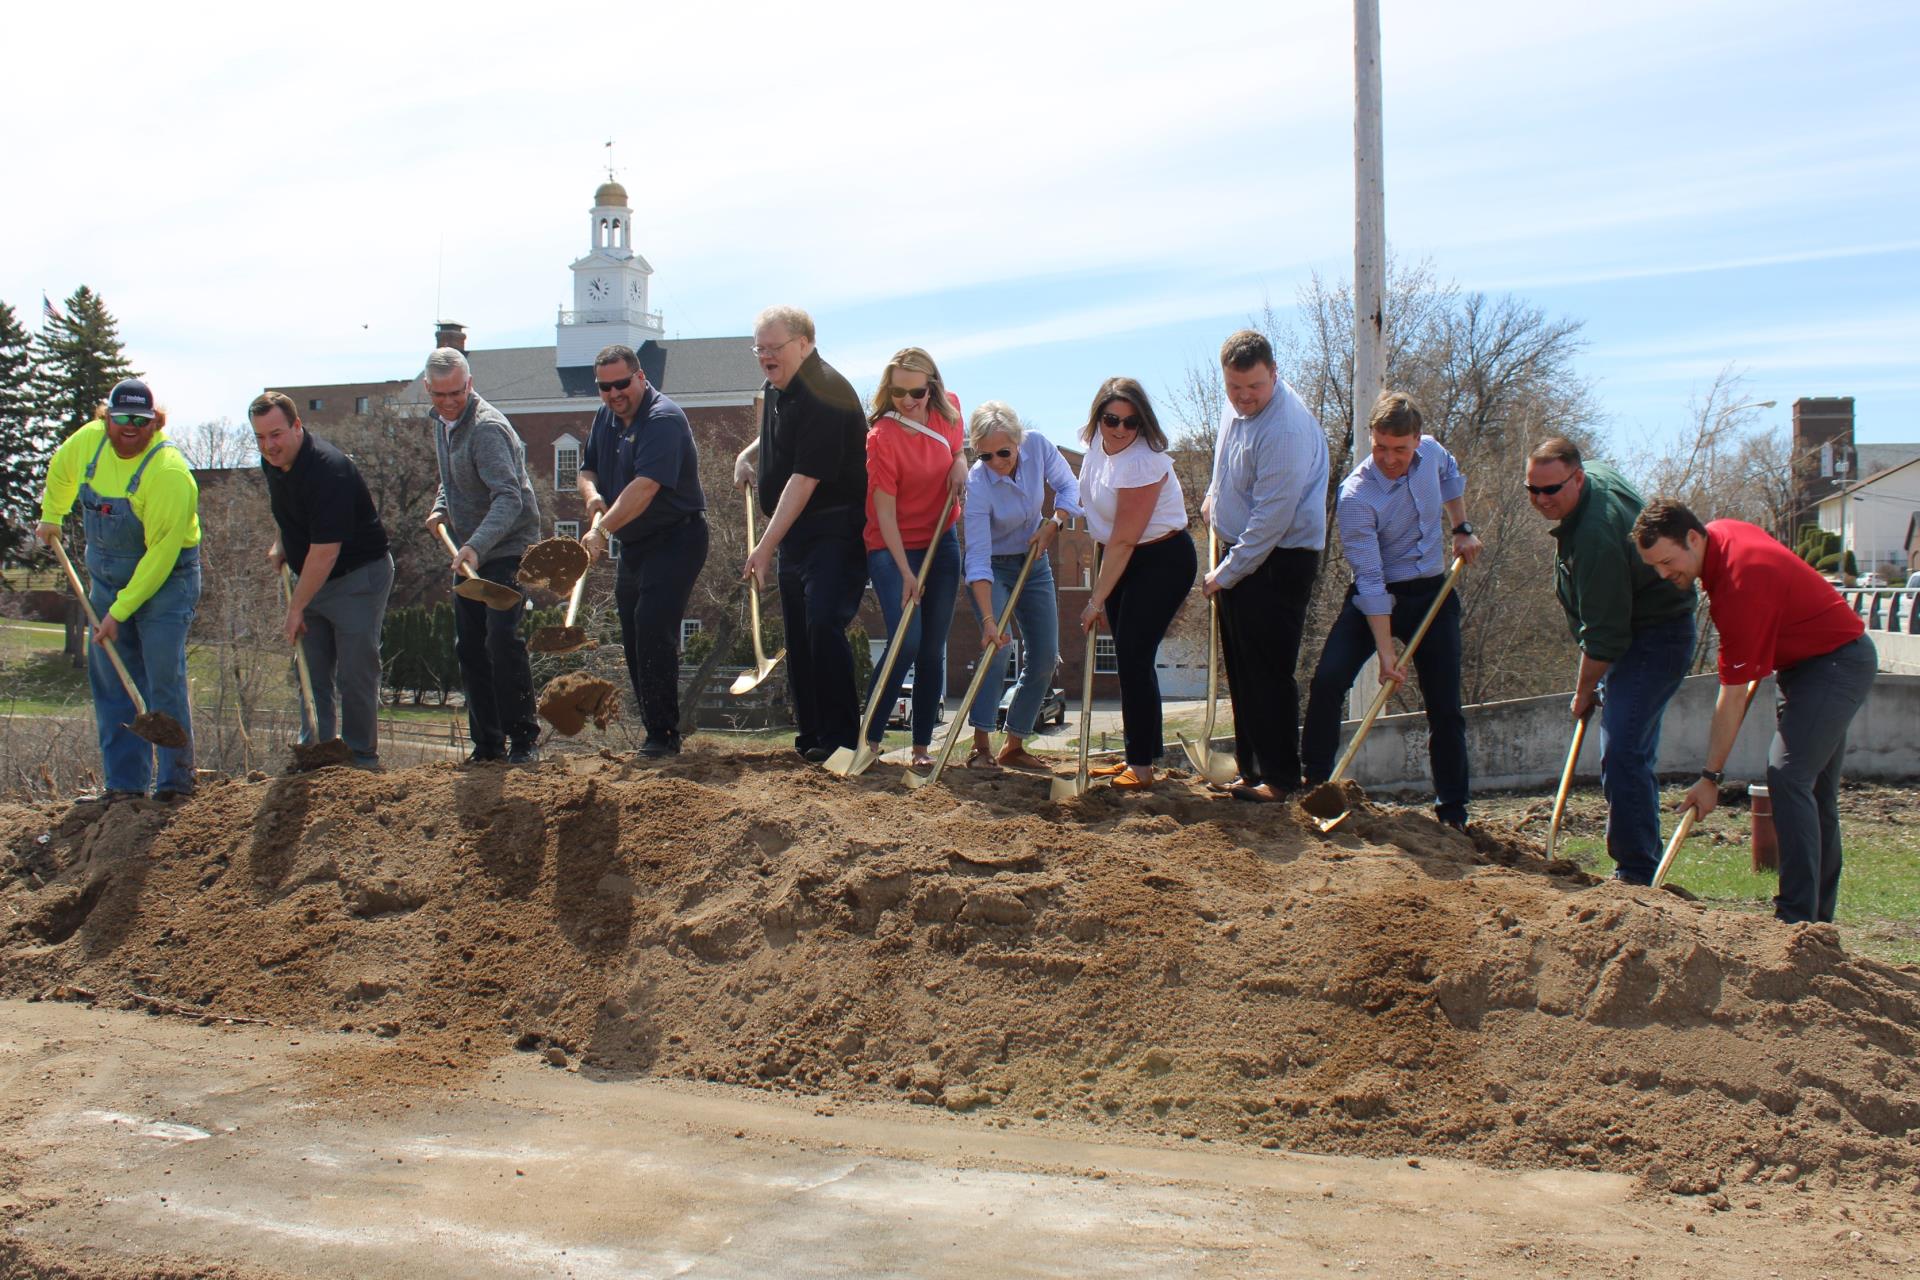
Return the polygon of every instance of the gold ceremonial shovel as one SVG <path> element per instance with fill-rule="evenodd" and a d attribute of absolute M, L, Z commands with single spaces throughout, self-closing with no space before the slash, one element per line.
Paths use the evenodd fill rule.
<path fill-rule="evenodd" d="M 1055 777 L 1050 784 L 1049 799 L 1055 802 L 1084 794 L 1089 788 L 1088 756 L 1091 733 L 1091 710 L 1097 638 L 1097 626 L 1088 629 L 1085 644 L 1082 685 L 1082 707 L 1080 717 L 1080 735 L 1076 773 L 1068 777 Z M 1097 584 L 1099 574 L 1099 553 L 1097 543 L 1092 557 L 1091 580 Z"/>
<path fill-rule="evenodd" d="M 785 654 L 784 647 L 771 658 L 765 656 L 762 635 L 759 585 L 750 581 L 750 611 L 755 659 L 754 670 L 742 672 L 732 684 L 728 692 L 733 696 L 739 696 L 749 692 L 767 679 Z M 758 543 L 755 525 L 756 502 L 753 488 L 749 485 L 746 489 L 746 514 L 747 544 L 750 549 Z"/>
<path fill-rule="evenodd" d="M 587 575 L 584 569 L 572 581 L 568 604 L 562 625 L 542 627 L 535 631 L 528 644 L 529 650 L 546 653 L 567 653 L 594 646 L 583 629 L 576 625 L 577 614 L 582 601 Z M 600 523 L 600 515 L 596 513 L 588 533 L 596 531 Z M 577 543 L 582 555 L 586 555 L 584 547 Z M 526 581 L 524 573 L 519 576 L 521 581 Z"/>
<path fill-rule="evenodd" d="M 523 598 L 521 593 L 513 588 L 481 578 L 470 568 L 461 564 L 459 571 L 468 580 L 455 585 L 455 593 L 466 599 L 477 600 L 496 610 L 505 611 L 518 607 Z M 434 526 L 440 538 L 454 560 L 458 560 L 459 550 L 454 544 L 443 522 Z"/>
<path fill-rule="evenodd" d="M 1213 750 L 1212 746 L 1216 717 L 1218 684 L 1219 618 L 1219 595 L 1209 596 L 1208 678 L 1205 717 L 1199 745 L 1189 742 L 1184 735 L 1177 735 L 1192 768 L 1210 783 L 1218 786 L 1230 782 L 1236 773 L 1235 765 L 1223 755 Z M 1219 559 L 1218 531 L 1209 527 L 1209 569 L 1217 567 Z"/>
<path fill-rule="evenodd" d="M 1322 834 L 1329 833 L 1343 822 L 1351 811 L 1349 792 L 1342 782 L 1361 744 L 1396 686 L 1389 682 L 1383 682 L 1347 748 L 1338 761 L 1329 779 L 1316 787 L 1300 800 L 1300 805 L 1316 823 Z M 1429 628 L 1452 591 L 1465 564 L 1464 559 L 1456 558 L 1440 590 L 1400 656 L 1402 667 L 1411 662 Z"/>
<path fill-rule="evenodd" d="M 183 749 L 189 745 L 189 737 L 184 727 L 170 715 L 149 709 L 111 641 L 104 640 L 100 643 L 135 707 L 136 715 L 132 723 L 124 727 L 137 736 L 157 746 L 173 749 Z M 100 621 L 94 611 L 85 588 L 78 576 L 60 540 L 56 537 L 51 544 L 84 610 L 91 629 L 97 631 Z"/>
<path fill-rule="evenodd" d="M 842 776 L 855 776 L 865 771 L 879 756 L 868 746 L 868 732 L 897 661 L 910 622 L 918 602 L 917 598 L 906 603 L 887 649 L 887 657 L 871 689 L 859 730 L 858 745 L 854 748 L 838 748 L 828 757 L 823 766 L 829 771 Z M 934 527 L 943 534 L 957 495 L 950 492 Z M 915 581 L 923 588 L 934 557 L 934 546 L 930 543 Z"/>
<path fill-rule="evenodd" d="M 983 683 L 985 675 L 992 665 L 984 651 L 976 664 L 975 672 L 957 711 L 953 716 L 945 739 L 929 774 L 921 775 L 911 768 L 905 770 L 904 779 L 909 788 L 917 788 L 937 782 L 965 725 L 966 719 Z M 1000 614 L 1000 620 L 996 628 L 996 644 L 1005 637 L 1016 606 L 1040 548 L 1037 543 L 1031 545 L 1021 571 Z"/>

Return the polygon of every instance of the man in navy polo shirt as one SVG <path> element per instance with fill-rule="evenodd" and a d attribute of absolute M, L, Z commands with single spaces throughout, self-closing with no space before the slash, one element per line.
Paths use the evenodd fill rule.
<path fill-rule="evenodd" d="M 648 383 L 634 349 L 617 343 L 604 348 L 595 360 L 595 378 L 603 403 L 592 426 L 577 484 L 589 517 L 600 513 L 602 523 L 582 541 L 597 559 L 612 538 L 620 543 L 615 595 L 628 670 L 646 732 L 641 754 L 658 759 L 680 753 L 678 678 L 680 622 L 708 552 L 709 538 L 696 449 L 684 410 Z"/>
<path fill-rule="evenodd" d="M 367 486 L 351 458 L 334 445 L 305 430 L 291 399 L 281 392 L 266 392 L 255 398 L 247 409 L 259 449 L 277 536 L 267 555 L 276 572 L 285 563 L 297 576 L 282 631 L 288 644 L 301 644 L 312 676 L 315 724 L 303 726 L 302 742 L 332 739 L 336 721 L 336 684 L 340 737 L 352 751 L 354 767 L 378 770 L 378 710 L 381 679 L 381 633 L 395 572 L 388 539 Z"/>

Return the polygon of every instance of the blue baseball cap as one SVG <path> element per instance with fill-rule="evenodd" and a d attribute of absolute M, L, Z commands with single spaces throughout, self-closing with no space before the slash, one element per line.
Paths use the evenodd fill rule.
<path fill-rule="evenodd" d="M 144 381 L 136 378 L 130 378 L 121 381 L 114 386 L 108 398 L 108 415 L 130 415 L 151 419 L 155 417 L 154 398 Z"/>

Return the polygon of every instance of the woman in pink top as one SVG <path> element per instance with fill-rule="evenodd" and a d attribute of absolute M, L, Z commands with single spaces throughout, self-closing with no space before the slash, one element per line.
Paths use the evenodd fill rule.
<path fill-rule="evenodd" d="M 964 492 L 966 473 L 959 401 L 945 388 L 931 355 L 913 346 L 897 352 L 885 367 L 870 408 L 866 446 L 868 483 L 866 537 L 869 576 L 887 624 L 889 643 L 908 602 L 919 600 L 902 640 L 902 649 L 866 734 L 876 752 L 909 668 L 913 671 L 911 722 L 912 764 L 932 765 L 930 746 L 945 686 L 945 645 L 959 586 L 961 561 L 956 528 L 962 512 L 956 500 L 943 527 L 935 528 L 949 495 Z M 923 593 L 916 578 L 926 556 L 934 556 Z M 886 662 L 884 653 L 872 672 L 876 681 Z"/>

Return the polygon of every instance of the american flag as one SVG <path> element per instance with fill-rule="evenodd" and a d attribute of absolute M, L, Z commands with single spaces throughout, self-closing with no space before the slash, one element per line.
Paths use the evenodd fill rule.
<path fill-rule="evenodd" d="M 60 322 L 64 319 L 56 309 L 43 290 L 42 301 L 43 318 L 51 322 Z"/>

